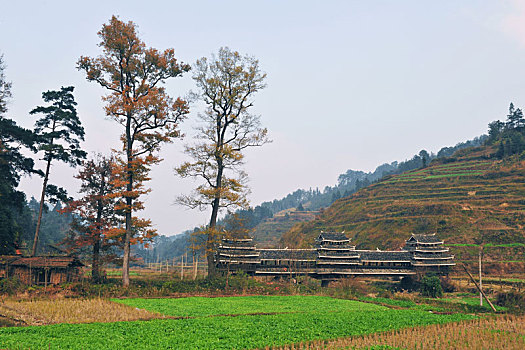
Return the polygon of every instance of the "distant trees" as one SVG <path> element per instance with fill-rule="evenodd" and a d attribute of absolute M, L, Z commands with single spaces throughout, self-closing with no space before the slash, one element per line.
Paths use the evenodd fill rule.
<path fill-rule="evenodd" d="M 185 163 L 176 169 L 176 173 L 182 177 L 199 178 L 203 181 L 192 194 L 180 196 L 176 201 L 182 205 L 203 210 L 207 207 L 211 207 L 211 215 L 207 231 L 208 271 L 211 276 L 215 273 L 212 253 L 214 249 L 214 236 L 219 211 L 223 208 L 247 207 L 246 173 L 240 169 L 244 158 L 244 150 L 250 147 L 261 146 L 268 142 L 267 129 L 261 127 L 259 116 L 250 113 L 255 93 L 264 88 L 266 75 L 260 71 L 259 64 L 255 58 L 248 56 L 241 56 L 238 52 L 222 47 L 217 54 L 210 58 L 202 58 L 195 63 L 193 79 L 200 91 L 193 97 L 201 100 L 206 106 L 205 112 L 199 115 L 201 124 L 197 129 L 196 144 L 187 145 L 185 151 L 193 160 Z"/>
<path fill-rule="evenodd" d="M 422 165 L 423 168 L 427 167 L 430 157 L 429 153 L 425 150 L 421 150 L 418 155 L 419 155 L 420 159 L 421 159 Z"/>
<path fill-rule="evenodd" d="M 74 89 L 71 85 L 70 87 L 63 87 L 57 91 L 49 91 L 42 93 L 42 99 L 51 105 L 45 106 L 38 106 L 29 113 L 34 114 L 44 114 L 41 118 L 36 121 L 35 126 L 35 133 L 37 136 L 37 149 L 44 152 L 43 160 L 46 162 L 38 216 L 32 251 L 33 257 L 36 253 L 43 209 L 45 204 L 46 196 L 49 196 L 52 202 L 63 201 L 67 201 L 67 196 L 66 191 L 53 185 L 48 185 L 51 166 L 52 161 L 61 161 L 75 167 L 81 164 L 82 159 L 86 158 L 86 152 L 80 148 L 80 141 L 84 141 L 84 130 L 79 119 L 75 108 L 76 104 L 72 93 Z"/>
<path fill-rule="evenodd" d="M 489 132 L 489 138 L 487 142 L 498 146 L 495 156 L 499 158 L 502 158 L 523 152 L 525 149 L 525 119 L 522 111 L 520 108 L 516 108 L 513 103 L 510 102 L 509 111 L 504 122 L 497 120 L 488 124 Z"/>
<path fill-rule="evenodd" d="M 110 92 L 102 98 L 106 103 L 105 110 L 107 115 L 122 125 L 124 131 L 121 138 L 123 144 L 122 151 L 117 155 L 121 173 L 119 174 L 120 188 L 119 194 L 122 201 L 119 206 L 125 217 L 123 272 L 123 286 L 129 286 L 129 270 L 130 246 L 135 237 L 140 237 L 140 232 L 152 235 L 153 231 L 146 228 L 148 221 L 132 217 L 133 212 L 143 209 L 143 204 L 138 198 L 149 191 L 143 187 L 143 182 L 149 180 L 148 175 L 150 167 L 161 160 L 155 155 L 164 142 L 171 142 L 180 135 L 178 128 L 179 124 L 188 112 L 187 103 L 180 98 L 173 100 L 161 86 L 167 79 L 180 76 L 190 70 L 190 66 L 177 61 L 173 48 L 161 52 L 153 48 L 147 48 L 144 42 L 138 37 L 135 24 L 131 21 L 126 23 L 113 16 L 108 24 L 104 24 L 98 34 L 101 39 L 99 46 L 103 49 L 103 55 L 96 58 L 81 57 L 78 62 L 78 69 L 85 71 L 87 80 L 95 82 Z"/>
<path fill-rule="evenodd" d="M 515 108 L 513 103 L 510 103 L 509 110 L 509 114 L 507 115 L 507 119 L 505 125 L 506 129 L 514 129 L 519 128 L 525 126 L 525 119 L 524 119 L 522 110 L 519 108 Z"/>
<path fill-rule="evenodd" d="M 34 161 L 30 158 L 24 155 L 23 149 L 35 151 L 34 144 L 35 138 L 33 132 L 19 126 L 12 120 L 7 117 L 7 104 L 11 96 L 11 83 L 7 81 L 5 74 L 5 67 L 3 61 L 3 56 L 0 56 L 0 254 L 10 254 L 14 253 L 26 220 L 24 212 L 26 208 L 25 194 L 17 189 L 21 178 L 24 174 L 39 173 L 34 167 Z"/>

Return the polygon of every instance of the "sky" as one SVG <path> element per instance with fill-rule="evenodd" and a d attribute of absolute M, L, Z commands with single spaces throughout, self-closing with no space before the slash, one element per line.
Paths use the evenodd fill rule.
<path fill-rule="evenodd" d="M 105 92 L 98 85 L 86 81 L 84 73 L 75 68 L 80 56 L 97 56 L 101 54 L 97 33 L 113 14 L 136 24 L 141 38 L 147 46 L 159 49 L 174 48 L 179 60 L 192 64 L 199 58 L 209 56 L 223 46 L 256 57 L 267 76 L 267 87 L 255 96 L 254 112 L 259 114 L 273 142 L 247 152 L 245 170 L 249 173 L 252 205 L 282 197 L 299 188 L 322 188 L 336 184 L 338 175 L 349 169 L 371 171 L 380 164 L 408 159 L 423 149 L 433 152 L 486 133 L 488 123 L 497 119 L 503 120 L 510 102 L 519 107 L 525 106 L 525 1 L 273 1 L 107 1 L 0 1 L 0 54 L 4 55 L 7 77 L 13 84 L 8 116 L 24 127 L 32 127 L 35 120 L 28 112 L 42 103 L 41 92 L 73 85 L 79 115 L 86 131 L 85 149 L 89 152 L 108 153 L 119 146 L 120 125 L 105 116 L 101 99 Z M 210 213 L 186 209 L 174 204 L 176 196 L 189 192 L 196 184 L 193 180 L 176 178 L 172 169 L 187 159 L 182 152 L 184 143 L 191 142 L 199 106 L 192 106 L 191 114 L 181 127 L 186 136 L 161 150 L 162 163 L 154 167 L 149 185 L 153 191 L 145 198 L 146 209 L 140 214 L 151 219 L 160 234 L 172 235 L 207 223 Z M 74 197 L 80 182 L 73 177 L 79 171 L 59 163 L 52 167 L 50 182 L 64 186 Z M 166 88 L 171 97 L 184 96 L 195 87 L 190 74 L 167 81 Z M 20 188 L 30 197 L 39 194 L 42 179 L 23 178 Z"/>

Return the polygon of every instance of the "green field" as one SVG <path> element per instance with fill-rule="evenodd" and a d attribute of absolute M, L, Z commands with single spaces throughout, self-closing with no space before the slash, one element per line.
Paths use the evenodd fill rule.
<path fill-rule="evenodd" d="M 257 348 L 274 345 L 281 345 L 310 340 L 336 338 L 422 325 L 451 322 L 474 318 L 474 316 L 461 314 L 442 315 L 414 309 L 396 310 L 383 306 L 367 303 L 314 296 L 258 296 L 254 297 L 155 299 L 129 299 L 117 301 L 134 307 L 157 311 L 170 316 L 190 317 L 175 319 L 160 319 L 145 321 L 81 324 L 62 324 L 46 326 L 0 328 L 0 348 L 19 349 L 119 349 L 123 348 L 144 349 L 210 349 Z"/>

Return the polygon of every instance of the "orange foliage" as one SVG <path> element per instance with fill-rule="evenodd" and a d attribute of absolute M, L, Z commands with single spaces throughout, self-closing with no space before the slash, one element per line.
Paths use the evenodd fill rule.
<path fill-rule="evenodd" d="M 114 185 L 117 190 L 113 196 L 118 202 L 116 209 L 125 216 L 124 263 L 123 281 L 125 286 L 129 284 L 129 265 L 130 244 L 138 242 L 143 238 L 153 236 L 155 231 L 147 228 L 150 224 L 148 220 L 139 219 L 132 217 L 132 212 L 143 209 L 143 202 L 139 201 L 140 196 L 149 192 L 144 186 L 144 182 L 149 180 L 148 173 L 152 165 L 161 161 L 154 154 L 160 150 L 162 143 L 170 142 L 181 135 L 177 127 L 189 112 L 187 102 L 179 98 L 173 100 L 160 85 L 168 78 L 180 76 L 190 70 L 190 65 L 177 62 L 173 48 L 162 51 L 152 48 L 147 48 L 137 35 L 136 26 L 133 22 L 123 22 L 113 15 L 109 22 L 103 26 L 98 34 L 101 39 L 99 46 L 103 48 L 103 55 L 96 58 L 81 57 L 78 62 L 78 69 L 85 71 L 87 80 L 95 82 L 110 92 L 103 98 L 106 114 L 124 127 L 124 131 L 121 136 L 122 150 L 116 153 L 117 163 L 114 169 L 115 176 Z"/>

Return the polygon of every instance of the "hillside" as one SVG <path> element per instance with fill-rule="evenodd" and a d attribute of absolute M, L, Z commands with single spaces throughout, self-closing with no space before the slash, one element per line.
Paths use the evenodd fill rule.
<path fill-rule="evenodd" d="M 502 248 L 509 244 L 517 245 L 516 259 L 524 261 L 525 236 L 523 230 L 525 215 L 525 162 L 516 156 L 499 161 L 494 156 L 498 148 L 493 146 L 466 149 L 456 152 L 453 158 L 436 159 L 428 167 L 386 177 L 348 197 L 342 198 L 321 213 L 315 220 L 296 225 L 282 237 L 281 245 L 305 247 L 311 245 L 316 235 L 322 230 L 345 231 L 359 248 L 382 249 L 398 248 L 411 233 L 431 233 L 436 232 L 449 244 L 471 247 L 480 243 Z M 464 259 L 468 260 L 472 258 L 467 250 L 462 249 Z"/>
<path fill-rule="evenodd" d="M 294 208 L 278 212 L 271 217 L 264 220 L 255 227 L 252 233 L 254 241 L 259 248 L 271 248 L 279 246 L 280 240 L 284 233 L 285 233 L 298 223 L 309 221 L 314 219 L 319 212 L 317 211 L 299 211 Z"/>

